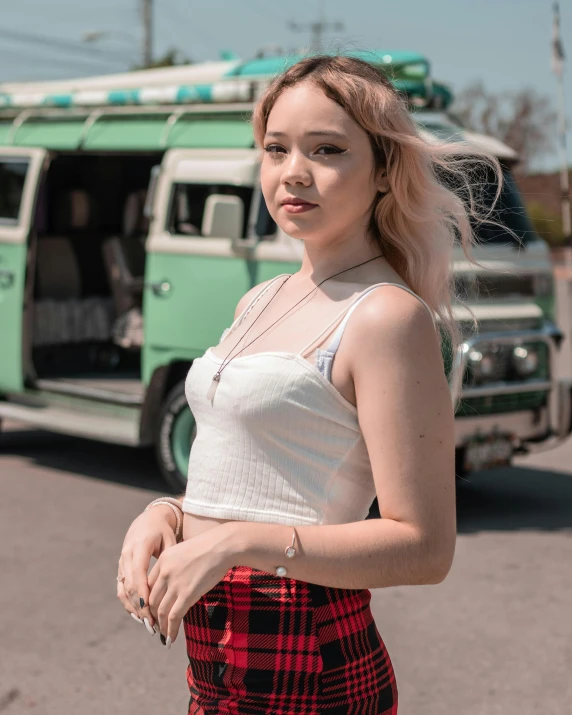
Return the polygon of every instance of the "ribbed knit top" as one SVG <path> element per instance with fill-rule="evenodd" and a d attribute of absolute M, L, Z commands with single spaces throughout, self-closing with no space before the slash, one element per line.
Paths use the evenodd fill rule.
<path fill-rule="evenodd" d="M 412 291 L 398 284 L 383 283 L 367 288 L 338 318 L 345 316 L 327 350 L 317 350 L 315 365 L 311 363 L 300 353 L 269 351 L 236 357 L 225 368 L 213 399 L 206 398 L 212 379 L 222 361 L 209 350 L 193 362 L 186 379 L 186 395 L 197 424 L 196 437 L 191 449 L 186 493 L 183 504 L 184 512 L 222 519 L 241 520 L 299 525 L 348 523 L 365 519 L 376 494 L 369 458 L 359 425 L 356 408 L 339 393 L 329 380 L 332 361 L 351 312 L 368 293 L 382 285 L 395 285 L 415 295 Z M 255 300 L 231 327 L 231 331 L 247 315 Z"/>

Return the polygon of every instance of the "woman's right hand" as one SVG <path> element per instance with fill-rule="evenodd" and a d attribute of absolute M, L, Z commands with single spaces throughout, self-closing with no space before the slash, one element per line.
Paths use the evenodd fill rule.
<path fill-rule="evenodd" d="M 117 596 L 127 611 L 145 625 L 150 633 L 154 634 L 154 620 L 149 609 L 149 590 L 147 577 L 151 556 L 158 558 L 164 550 L 176 544 L 174 529 L 176 525 L 173 510 L 166 505 L 157 505 L 139 515 L 132 523 L 125 537 L 118 566 L 118 574 L 126 579 L 117 583 Z"/>

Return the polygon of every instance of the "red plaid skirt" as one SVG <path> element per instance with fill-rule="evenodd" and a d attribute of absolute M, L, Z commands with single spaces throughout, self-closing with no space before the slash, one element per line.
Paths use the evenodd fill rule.
<path fill-rule="evenodd" d="M 391 661 L 373 619 L 369 590 L 351 590 L 320 586 L 288 578 L 282 578 L 248 567 L 235 567 L 191 608 L 185 617 L 184 624 L 189 662 L 187 677 L 190 692 L 189 715 L 317 715 L 324 712 L 333 715 L 397 715 L 397 689 Z"/>

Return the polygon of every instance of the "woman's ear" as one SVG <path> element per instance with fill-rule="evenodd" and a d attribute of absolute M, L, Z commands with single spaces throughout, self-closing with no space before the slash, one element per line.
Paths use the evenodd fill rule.
<path fill-rule="evenodd" d="M 387 170 L 383 169 L 378 172 L 376 179 L 376 187 L 379 192 L 384 194 L 390 192 L 390 186 L 386 171 Z"/>

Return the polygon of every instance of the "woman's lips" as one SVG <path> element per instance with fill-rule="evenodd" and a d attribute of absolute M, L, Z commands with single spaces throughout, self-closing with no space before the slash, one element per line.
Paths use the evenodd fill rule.
<path fill-rule="evenodd" d="M 294 214 L 298 214 L 306 212 L 313 209 L 317 207 L 317 204 L 308 203 L 304 202 L 285 202 L 281 204 L 283 208 L 287 213 Z"/>

